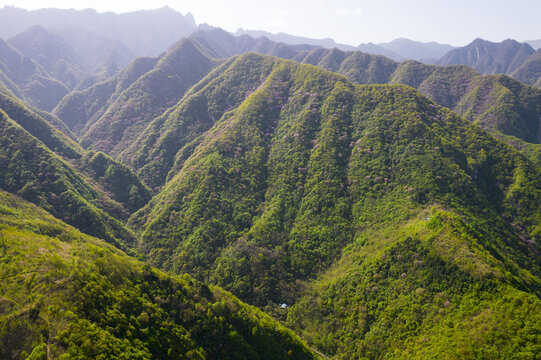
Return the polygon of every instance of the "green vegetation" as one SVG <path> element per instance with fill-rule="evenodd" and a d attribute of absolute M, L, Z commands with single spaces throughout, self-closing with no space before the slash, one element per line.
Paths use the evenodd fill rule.
<path fill-rule="evenodd" d="M 478 222 L 468 224 L 454 214 L 437 207 L 432 207 L 395 226 L 367 231 L 361 239 L 345 249 L 342 259 L 334 267 L 308 286 L 311 290 L 289 311 L 288 324 L 311 341 L 312 345 L 337 359 L 366 358 L 471 358 L 536 359 L 541 355 L 541 301 L 539 297 L 539 277 L 523 272 L 526 281 L 534 281 L 536 289 L 533 294 L 516 285 L 516 281 L 504 267 L 514 263 L 512 258 L 500 259 L 481 248 L 490 230 Z"/>
<path fill-rule="evenodd" d="M 222 285 L 232 289 L 244 299 L 262 305 L 294 299 L 296 290 L 288 285 L 326 268 L 340 253 L 341 249 L 359 235 L 361 228 L 388 218 L 399 220 L 408 214 L 407 208 L 419 208 L 428 203 L 441 203 L 471 215 L 487 207 L 492 217 L 502 213 L 532 236 L 538 236 L 539 216 L 539 170 L 511 149 L 447 110 L 439 108 L 409 88 L 384 86 L 356 87 L 336 75 L 290 62 L 278 62 L 264 84 L 236 109 L 227 113 L 205 135 L 181 170 L 149 204 L 130 219 L 131 224 L 142 231 L 142 250 L 157 264 L 176 271 L 188 271 L 203 279 L 209 277 Z M 262 56 L 244 55 L 239 61 L 266 61 Z M 531 201 L 515 202 L 527 193 Z M 528 262 L 525 250 L 519 257 Z"/>
<path fill-rule="evenodd" d="M 0 259 L 0 358 L 5 359 L 207 359 L 312 359 L 313 355 L 295 335 L 260 311 L 241 302 L 225 291 L 193 280 L 188 276 L 173 277 L 142 264 L 100 240 L 83 234 L 40 209 L 13 195 L 0 191 L 0 250 L 2 255 Z"/>
<path fill-rule="evenodd" d="M 156 65 L 157 58 L 137 58 L 126 68 L 121 71 L 115 76 L 108 80 L 100 83 L 81 91 L 74 91 L 65 96 L 55 108 L 53 112 L 76 134 L 80 136 L 86 132 L 104 113 L 107 109 L 120 95 L 125 90 L 135 81 L 149 71 Z"/>
<path fill-rule="evenodd" d="M 0 95 L 0 126 L 2 130 L 0 138 L 0 162 L 2 170 L 0 174 L 0 188 L 15 193 L 47 210 L 59 218 L 87 233 L 105 239 L 114 243 L 131 242 L 133 238 L 130 232 L 115 218 L 124 220 L 150 200 L 150 192 L 128 168 L 103 154 L 86 153 L 78 144 L 53 127 L 38 113 L 28 108 L 3 89 Z"/>
<path fill-rule="evenodd" d="M 191 39 L 183 39 L 162 56 L 154 68 L 133 82 L 87 131 L 81 138 L 81 146 L 103 151 L 115 156 L 130 145 L 151 120 L 160 115 L 180 100 L 186 91 L 204 77 L 211 69 L 217 65 L 218 61 L 212 58 Z"/>
<path fill-rule="evenodd" d="M 77 173 L 72 166 L 50 150 L 7 116 L 5 112 L 0 111 L 0 166 L 3 170 L 0 174 L 0 188 L 17 194 L 49 211 L 55 216 L 80 229 L 84 232 L 107 240 L 117 244 L 120 239 L 131 242 L 132 236 L 119 222 L 106 213 L 119 213 L 122 211 L 119 205 L 89 185 L 81 175 Z M 98 200 L 106 212 L 98 207 Z"/>
<path fill-rule="evenodd" d="M 115 78 L 69 96 L 55 111 L 91 150 L 86 151 L 51 126 L 55 119 L 26 108 L 6 91 L 0 125 L 0 187 L 49 211 L 56 219 L 11 194 L 0 192 L 0 272 L 0 357 L 21 358 L 312 358 L 313 354 L 287 329 L 262 313 L 261 309 L 281 320 L 317 350 L 336 359 L 427 358 L 540 358 L 541 342 L 541 173 L 538 140 L 541 91 L 503 76 L 482 76 L 466 66 L 433 66 L 412 62 L 396 63 L 382 57 L 320 49 L 298 54 L 299 60 L 338 71 L 341 75 L 310 65 L 252 53 L 217 61 L 219 41 L 208 41 L 212 50 L 191 39 L 182 41 L 159 59 L 140 59 Z M 77 231 L 57 219 L 62 219 L 84 232 L 106 240 L 117 248 Z M 148 261 L 147 266 L 124 254 L 121 250 Z M 224 43 L 222 51 L 233 51 L 239 44 Z M 359 83 L 390 82 L 394 85 L 354 84 Z M 240 300 L 258 306 L 260 310 L 246 306 Z"/>

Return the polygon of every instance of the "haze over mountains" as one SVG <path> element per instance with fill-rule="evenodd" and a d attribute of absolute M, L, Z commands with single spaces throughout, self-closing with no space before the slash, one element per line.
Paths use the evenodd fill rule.
<path fill-rule="evenodd" d="M 498 44 L 477 40 L 464 48 L 399 39 L 386 44 L 362 44 L 357 48 L 321 47 L 317 41 L 285 35 L 233 34 L 207 25 L 197 28 L 191 15 L 183 16 L 167 8 L 121 15 L 53 10 L 30 12 L 5 7 L 0 14 L 30 26 L 0 42 L 0 359 L 80 358 L 181 359 L 301 359 L 466 358 L 537 359 L 541 352 L 541 90 L 520 79 L 525 73 L 535 78 L 538 54 L 531 46 L 510 40 Z M 85 24 L 84 17 L 112 25 L 118 37 L 83 27 L 72 29 L 69 17 Z M 66 27 L 28 23 L 46 13 Z M 364 47 L 398 56 L 394 59 L 358 50 Z M 172 42 L 151 42 L 157 28 Z M 141 35 L 141 45 L 129 43 Z"/>

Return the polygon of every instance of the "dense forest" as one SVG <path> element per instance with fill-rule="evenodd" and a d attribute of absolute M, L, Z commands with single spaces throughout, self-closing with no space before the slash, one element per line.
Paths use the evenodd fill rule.
<path fill-rule="evenodd" d="M 540 359 L 541 347 L 541 90 L 517 74 L 535 73 L 535 51 L 520 43 L 486 44 L 479 40 L 462 49 L 397 40 L 385 46 L 405 54 L 438 54 L 450 50 L 436 65 L 410 60 L 401 62 L 356 50 L 327 49 L 315 45 L 287 44 L 243 34 L 236 37 L 220 29 L 200 29 L 157 56 L 147 42 L 146 51 L 82 28 L 69 34 L 37 25 L 0 42 L 0 359 L 356 359 L 425 358 Z M 484 50 L 477 64 L 463 64 L 469 51 Z M 83 38 L 93 44 L 94 58 L 77 44 Z"/>

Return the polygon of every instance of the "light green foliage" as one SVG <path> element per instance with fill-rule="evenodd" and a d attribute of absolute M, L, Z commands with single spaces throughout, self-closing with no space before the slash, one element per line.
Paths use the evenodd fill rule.
<path fill-rule="evenodd" d="M 209 287 L 186 276 L 172 277 L 140 263 L 102 241 L 83 234 L 22 199 L 1 191 L 0 196 L 0 233 L 5 244 L 0 263 L 0 309 L 0 358 L 6 359 L 39 359 L 48 358 L 71 359 L 213 359 L 219 358 L 244 359 L 311 359 L 312 355 L 303 343 L 288 330 L 260 311 L 241 302 L 233 296 L 216 287 Z"/>
<path fill-rule="evenodd" d="M 243 298 L 261 305 L 295 301 L 299 294 L 295 280 L 310 278 L 327 267 L 339 256 L 343 247 L 361 236 L 364 228 L 392 224 L 433 203 L 451 207 L 469 219 L 475 219 L 480 211 L 488 211 L 484 220 L 504 229 L 508 220 L 523 228 L 521 235 L 537 237 L 539 222 L 539 169 L 505 145 L 451 112 L 435 105 L 410 88 L 402 86 L 355 86 L 339 76 L 310 67 L 285 61 L 277 63 L 263 85 L 237 108 L 225 114 L 193 148 L 193 155 L 184 162 L 181 171 L 167 183 L 163 191 L 131 219 L 131 223 L 142 231 L 142 250 L 156 264 L 175 271 L 187 271 L 203 279 L 210 279 L 234 291 Z M 529 269 L 533 262 L 525 245 L 514 235 L 510 239 L 498 234 L 490 246 L 502 256 L 510 251 L 518 262 Z M 254 61 L 254 55 L 246 55 L 236 61 Z"/>

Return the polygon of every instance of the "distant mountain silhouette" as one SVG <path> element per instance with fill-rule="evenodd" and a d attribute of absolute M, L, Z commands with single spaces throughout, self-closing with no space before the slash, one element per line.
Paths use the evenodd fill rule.
<path fill-rule="evenodd" d="M 399 38 L 390 42 L 376 44 L 379 46 L 395 53 L 406 59 L 423 61 L 421 60 L 432 59 L 437 60 L 455 47 L 446 44 L 442 44 L 435 42 L 419 42 L 404 38 Z"/>
<path fill-rule="evenodd" d="M 32 26 L 40 25 L 48 29 L 63 30 L 73 28 L 81 28 L 105 37 L 111 40 L 117 40 L 123 43 L 134 53 L 138 55 L 150 55 L 155 56 L 166 50 L 169 46 L 183 36 L 188 35 L 197 28 L 193 16 L 189 13 L 183 15 L 168 7 L 164 7 L 154 10 L 144 10 L 127 13 L 117 14 L 109 12 L 105 13 L 99 13 L 91 8 L 82 11 L 55 9 L 28 10 L 7 6 L 0 10 L 0 38 L 8 38 L 14 36 Z"/>

